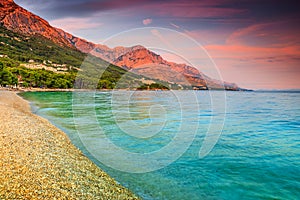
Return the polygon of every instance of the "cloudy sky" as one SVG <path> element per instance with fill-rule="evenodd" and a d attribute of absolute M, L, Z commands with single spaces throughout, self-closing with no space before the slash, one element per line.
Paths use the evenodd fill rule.
<path fill-rule="evenodd" d="M 61 28 L 75 35 L 97 43 L 102 43 L 115 35 L 138 28 L 157 27 L 173 30 L 192 38 L 203 46 L 216 65 L 221 75 L 224 80 L 237 83 L 241 87 L 256 89 L 285 89 L 300 88 L 300 7 L 298 1 L 294 0 L 174 0 L 132 0 L 128 1 L 120 0 L 49 0 L 45 1 L 37 0 L 15 0 L 15 2 L 32 12 L 49 21 L 51 25 Z M 165 34 L 160 34 L 158 43 L 167 42 L 174 42 Z M 193 48 L 185 47 L 184 51 L 196 58 L 197 54 Z M 135 40 L 131 39 L 126 45 L 136 45 Z M 139 44 L 147 46 L 147 41 L 137 40 Z M 172 60 L 172 56 L 166 54 L 165 57 Z M 144 37 L 141 35 L 134 35 L 132 37 Z M 183 47 L 185 41 L 181 41 Z"/>

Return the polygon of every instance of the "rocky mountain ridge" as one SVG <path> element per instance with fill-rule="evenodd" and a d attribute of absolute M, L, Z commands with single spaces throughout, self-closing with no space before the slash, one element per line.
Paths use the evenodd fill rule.
<path fill-rule="evenodd" d="M 165 81 L 179 84 L 183 85 L 187 85 L 194 86 L 195 89 L 220 89 L 224 88 L 230 90 L 239 90 L 239 88 L 236 84 L 232 83 L 228 83 L 213 79 L 207 76 L 195 68 L 184 64 L 180 64 L 164 60 L 161 56 L 154 53 L 145 48 L 138 48 L 123 55 L 117 58 L 114 62 L 116 65 L 133 72 L 139 74 L 153 78 L 158 79 Z"/>
<path fill-rule="evenodd" d="M 55 28 L 50 25 L 47 21 L 19 6 L 12 0 L 0 0 L 0 24 L 9 30 L 23 34 L 28 35 L 41 35 L 50 40 L 56 43 L 61 45 L 65 45 L 72 48 L 72 44 L 61 36 L 60 32 Z"/>
<path fill-rule="evenodd" d="M 212 79 L 192 67 L 185 64 L 179 64 L 166 61 L 160 56 L 142 46 L 139 45 L 131 47 L 120 47 L 110 48 L 104 45 L 93 43 L 72 35 L 60 29 L 51 26 L 47 21 L 19 6 L 12 0 L 0 0 L 0 24 L 9 30 L 27 35 L 40 35 L 60 45 L 74 48 L 85 53 L 90 53 L 95 56 L 99 57 L 116 65 L 123 68 L 136 73 L 153 78 L 174 83 L 193 86 L 197 89 L 206 89 L 210 88 L 215 89 L 220 89 L 224 87 L 230 90 L 237 90 L 241 89 L 235 84 L 227 83 Z"/>

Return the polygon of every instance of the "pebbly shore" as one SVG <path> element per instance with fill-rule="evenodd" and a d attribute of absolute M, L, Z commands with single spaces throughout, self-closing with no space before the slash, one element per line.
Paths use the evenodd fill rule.
<path fill-rule="evenodd" d="M 31 113 L 29 104 L 14 92 L 8 91 L 0 91 L 0 199 L 138 199 L 138 197 L 130 191 L 119 184 L 81 153 L 70 141 L 66 134 L 61 131 L 46 120 Z"/>

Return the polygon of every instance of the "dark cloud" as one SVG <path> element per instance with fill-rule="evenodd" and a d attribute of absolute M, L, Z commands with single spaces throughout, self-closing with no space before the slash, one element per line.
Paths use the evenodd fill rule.
<path fill-rule="evenodd" d="M 280 1 L 268 0 L 194 0 L 134 0 L 127 1 L 121 0 L 63 0 L 65 1 L 57 0 L 42 1 L 38 0 L 14 0 L 18 3 L 28 8 L 37 13 L 52 19 L 66 17 L 79 17 L 88 16 L 98 12 L 113 10 L 120 10 L 129 9 L 137 14 L 152 12 L 154 16 L 161 5 L 169 5 L 169 9 L 171 10 L 175 7 L 183 6 L 182 9 L 188 9 L 192 8 L 201 10 L 201 9 L 205 8 L 213 10 L 222 14 L 222 11 L 230 9 L 238 11 L 246 11 L 244 17 L 249 18 L 253 18 L 259 20 L 269 20 L 278 19 L 278 17 L 283 17 L 300 16 L 298 0 L 284 0 Z M 166 15 L 168 12 L 168 8 L 166 8 Z M 136 7 L 140 8 L 135 10 Z M 162 15 L 161 11 L 159 14 Z"/>
<path fill-rule="evenodd" d="M 66 17 L 80 17 L 89 16 L 95 13 L 105 11 L 130 8 L 151 3 L 155 3 L 157 1 L 142 0 L 120 1 L 121 0 L 116 1 L 112 0 L 63 0 L 65 1 L 57 0 L 51 0 L 47 2 L 35 0 L 15 0 L 15 2 L 26 8 L 30 8 L 30 10 L 34 12 L 42 15 L 52 19 Z M 44 5 L 47 4 L 47 6 Z"/>
<path fill-rule="evenodd" d="M 228 8 L 247 9 L 248 11 L 247 16 L 251 18 L 254 18 L 262 20 L 270 20 L 277 19 L 283 17 L 285 17 L 300 16 L 299 8 L 300 10 L 300 4 L 299 0 L 282 0 L 278 1 L 272 0 L 231 0 L 233 1 L 228 1 L 223 4 L 218 5 L 224 8 Z"/>

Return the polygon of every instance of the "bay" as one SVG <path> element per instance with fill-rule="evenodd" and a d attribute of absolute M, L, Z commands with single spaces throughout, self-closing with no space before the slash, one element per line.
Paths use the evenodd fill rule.
<path fill-rule="evenodd" d="M 20 95 L 31 102 L 33 112 L 47 119 L 66 133 L 75 145 L 95 163 L 122 184 L 145 199 L 298 199 L 300 194 L 300 92 L 233 92 L 211 91 L 109 91 L 105 92 L 27 92 Z M 205 144 L 205 137 L 213 147 L 205 157 L 199 157 L 200 150 Z M 113 151 L 112 147 L 119 147 L 120 151 Z M 109 145 L 104 141 L 111 141 Z"/>

